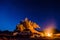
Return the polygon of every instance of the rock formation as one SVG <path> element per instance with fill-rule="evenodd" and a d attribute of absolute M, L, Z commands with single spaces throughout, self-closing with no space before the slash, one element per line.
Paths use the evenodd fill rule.
<path fill-rule="evenodd" d="M 22 21 L 17 25 L 16 30 L 23 34 L 27 33 L 29 33 L 33 35 L 30 37 L 34 37 L 38 35 L 38 36 L 41 35 L 42 35 L 42 33 L 37 31 L 37 30 L 34 29 L 39 28 L 40 28 L 39 25 L 38 25 L 35 23 L 29 20 L 27 19 L 29 18 L 24 18 L 26 19 Z M 17 35 L 17 32 L 16 33 Z M 24 33 L 24 32 L 25 32 L 26 33 Z"/>

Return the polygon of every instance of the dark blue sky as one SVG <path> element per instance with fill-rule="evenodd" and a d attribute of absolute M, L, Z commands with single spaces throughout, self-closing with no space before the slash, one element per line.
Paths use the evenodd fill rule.
<path fill-rule="evenodd" d="M 47 20 L 51 20 L 52 19 L 56 22 L 57 28 L 59 31 L 60 29 L 60 2 L 55 0 L 40 0 L 42 1 L 38 0 L 0 0 L 0 30 L 6 30 L 13 31 L 16 27 L 17 24 L 26 17 L 27 17 L 31 20 L 35 22 L 41 26 L 42 28 L 43 26 L 43 25 L 46 21 Z"/>

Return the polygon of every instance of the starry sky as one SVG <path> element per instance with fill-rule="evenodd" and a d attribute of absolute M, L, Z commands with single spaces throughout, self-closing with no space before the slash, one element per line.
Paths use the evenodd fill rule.
<path fill-rule="evenodd" d="M 58 0 L 0 0 L 0 30 L 3 30 L 4 31 L 4 30 L 9 30 L 9 31 L 12 31 L 15 30 L 17 24 L 26 17 L 28 18 L 34 22 L 36 22 L 37 24 L 40 25 L 42 28 L 45 25 L 49 22 L 51 21 L 51 22 L 54 22 L 56 26 L 57 29 L 60 30 L 60 2 Z M 52 21 L 51 20 L 52 20 Z"/>

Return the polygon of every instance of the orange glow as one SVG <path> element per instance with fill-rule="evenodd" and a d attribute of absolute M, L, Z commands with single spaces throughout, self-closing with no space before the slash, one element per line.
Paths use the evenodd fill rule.
<path fill-rule="evenodd" d="M 50 37 L 52 37 L 52 33 L 46 33 L 45 36 Z"/>
<path fill-rule="evenodd" d="M 44 30 L 44 36 L 47 37 L 53 37 L 54 29 L 54 27 L 52 26 L 50 26 L 45 29 Z"/>

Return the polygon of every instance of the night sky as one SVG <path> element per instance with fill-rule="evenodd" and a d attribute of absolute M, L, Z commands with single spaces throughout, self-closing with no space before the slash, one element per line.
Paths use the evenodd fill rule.
<path fill-rule="evenodd" d="M 26 17 L 29 18 L 29 20 L 32 20 L 33 22 L 36 22 L 38 25 L 40 25 L 41 27 L 44 27 L 44 25 L 46 25 L 46 23 L 49 23 L 51 21 L 52 22 L 54 21 L 54 23 L 56 23 L 56 27 L 57 29 L 60 30 L 60 1 L 57 1 L 57 0 L 0 0 L 0 30 L 3 30 L 4 31 L 4 30 L 9 30 L 9 31 L 12 31 L 15 30 L 17 24 Z M 51 20 L 52 20 L 52 21 Z M 48 22 L 47 22 L 48 21 Z"/>

